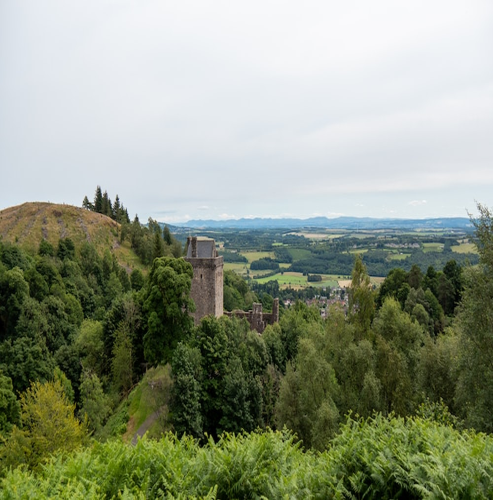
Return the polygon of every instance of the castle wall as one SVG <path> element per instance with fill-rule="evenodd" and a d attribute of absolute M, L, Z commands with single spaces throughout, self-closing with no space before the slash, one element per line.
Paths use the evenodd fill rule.
<path fill-rule="evenodd" d="M 263 313 L 262 308 L 262 304 L 258 303 L 254 303 L 251 310 L 247 312 L 239 310 L 237 310 L 230 312 L 225 312 L 224 314 L 230 317 L 235 316 L 241 318 L 246 318 L 249 323 L 252 330 L 256 330 L 259 334 L 263 332 L 268 324 L 272 325 L 279 321 L 279 298 L 274 299 L 274 300 L 272 313 Z"/>
<path fill-rule="evenodd" d="M 203 317 L 209 315 L 213 315 L 219 317 L 223 315 L 223 256 L 207 258 L 187 257 L 186 260 L 193 266 L 193 276 L 191 288 L 191 296 L 195 303 L 196 309 L 193 315 L 195 324 L 198 324 Z"/>
<path fill-rule="evenodd" d="M 218 317 L 224 315 L 241 317 L 247 319 L 251 329 L 261 333 L 265 330 L 266 325 L 275 323 L 279 321 L 279 299 L 274 299 L 272 313 L 263 313 L 261 303 L 254 303 L 250 312 L 236 311 L 223 313 L 223 256 L 218 256 L 214 240 L 210 238 L 189 237 L 187 243 L 187 256 L 185 260 L 193 266 L 193 277 L 191 287 L 191 297 L 194 301 L 196 309 L 193 315 L 195 325 L 199 324 L 201 319 L 209 314 Z"/>

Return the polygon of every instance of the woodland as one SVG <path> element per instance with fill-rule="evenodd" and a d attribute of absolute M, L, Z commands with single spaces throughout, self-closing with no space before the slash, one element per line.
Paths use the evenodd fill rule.
<path fill-rule="evenodd" d="M 192 268 L 182 257 L 185 248 L 169 229 L 151 220 L 144 227 L 136 217 L 131 224 L 125 209 L 119 208 L 120 239 L 130 241 L 142 264 L 130 270 L 108 248 L 101 255 L 89 241 L 77 247 L 70 238 L 61 238 L 56 246 L 42 239 L 36 252 L 27 251 L 17 244 L 0 240 L 0 498 L 374 498 L 490 498 L 493 492 L 493 365 L 493 215 L 487 207 L 478 204 L 479 217 L 472 219 L 479 262 L 476 266 L 451 260 L 438 267 L 392 268 L 379 288 L 373 287 L 363 258 L 353 255 L 348 313 L 334 306 L 323 320 L 318 309 L 299 301 L 281 312 L 280 323 L 267 327 L 262 336 L 251 330 L 245 319 L 205 317 L 197 327 L 189 314 L 195 308 L 190 296 Z M 134 447 L 123 440 L 129 415 L 121 408 L 149 372 L 160 368 L 168 374 L 159 404 L 166 407 L 161 437 L 140 439 Z M 225 272 L 225 294 L 234 297 L 235 307 L 247 307 L 260 297 L 240 275 Z M 108 198 L 105 215 L 115 215 L 114 206 Z M 84 200 L 85 210 L 96 210 L 97 191 L 94 204 Z"/>

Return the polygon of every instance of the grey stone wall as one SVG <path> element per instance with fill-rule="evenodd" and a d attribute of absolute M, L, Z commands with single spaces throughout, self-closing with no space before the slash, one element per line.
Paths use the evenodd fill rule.
<path fill-rule="evenodd" d="M 210 238 L 189 237 L 187 243 L 187 256 L 185 260 L 193 266 L 193 276 L 191 288 L 191 296 L 195 303 L 196 309 L 193 315 L 195 324 L 199 323 L 204 316 L 211 315 L 218 317 L 223 316 L 223 256 L 218 256 L 214 240 Z M 266 324 L 273 324 L 279 321 L 279 299 L 274 299 L 272 313 L 263 313 L 261 303 L 254 303 L 250 312 L 241 311 L 225 312 L 229 316 L 233 315 L 246 318 L 249 322 L 251 329 L 261 333 L 265 330 Z"/>
<path fill-rule="evenodd" d="M 191 288 L 191 296 L 195 303 L 196 309 L 193 315 L 195 324 L 198 324 L 203 317 L 207 315 L 212 315 L 219 317 L 223 315 L 223 256 L 218 256 L 214 246 L 213 257 L 207 258 L 188 257 L 184 258 L 193 266 L 193 276 Z M 196 239 L 191 239 L 195 247 Z M 194 252 L 194 256 L 199 253 Z"/>
<path fill-rule="evenodd" d="M 262 308 L 262 304 L 258 303 L 254 303 L 251 310 L 247 312 L 239 310 L 232 311 L 223 313 L 228 316 L 234 316 L 242 318 L 246 318 L 249 323 L 252 330 L 256 330 L 259 334 L 263 332 L 268 324 L 274 325 L 273 324 L 279 322 L 279 298 L 274 299 L 274 300 L 272 313 L 263 313 Z"/>

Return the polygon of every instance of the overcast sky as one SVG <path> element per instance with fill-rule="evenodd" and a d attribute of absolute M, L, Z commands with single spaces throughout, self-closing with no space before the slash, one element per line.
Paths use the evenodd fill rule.
<path fill-rule="evenodd" d="M 132 216 L 170 222 L 234 217 L 340 215 L 387 217 L 465 216 L 475 210 L 475 201 L 493 206 L 493 2 L 489 0 L 312 0 L 296 1 L 178 0 L 0 0 L 0 209 L 34 200 L 80 205 L 85 194 L 92 200 L 97 184 L 113 198 L 117 193 Z"/>

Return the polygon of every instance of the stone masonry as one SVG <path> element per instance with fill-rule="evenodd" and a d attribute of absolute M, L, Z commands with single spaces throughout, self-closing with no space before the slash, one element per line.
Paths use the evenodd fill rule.
<path fill-rule="evenodd" d="M 188 248 L 185 260 L 193 266 L 193 276 L 191 288 L 191 296 L 195 303 L 196 310 L 193 316 L 195 324 L 199 323 L 202 318 L 208 315 L 219 317 L 223 315 L 223 256 L 218 256 L 214 239 L 201 237 L 189 237 L 187 243 Z M 247 312 L 238 310 L 224 313 L 229 316 L 235 316 L 247 319 L 252 330 L 262 333 L 267 324 L 273 324 L 279 321 L 279 300 L 274 298 L 273 313 L 263 313 L 262 304 L 254 303 L 252 310 Z"/>
<path fill-rule="evenodd" d="M 189 237 L 187 255 L 185 259 L 193 266 L 193 276 L 191 288 L 191 296 L 195 303 L 196 309 L 194 316 L 194 321 L 197 325 L 203 317 L 209 315 L 213 315 L 219 317 L 223 315 L 223 256 L 218 256 L 214 240 L 209 238 L 205 238 Z"/>
<path fill-rule="evenodd" d="M 247 319 L 251 329 L 255 330 L 259 333 L 263 333 L 265 327 L 269 324 L 273 325 L 279 321 L 279 299 L 275 298 L 273 304 L 273 308 L 272 313 L 264 313 L 262 310 L 262 304 L 258 303 L 253 303 L 252 310 L 247 312 L 239 310 L 235 310 L 231 312 L 225 312 L 226 315 L 230 316 L 234 316 Z"/>

